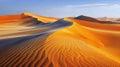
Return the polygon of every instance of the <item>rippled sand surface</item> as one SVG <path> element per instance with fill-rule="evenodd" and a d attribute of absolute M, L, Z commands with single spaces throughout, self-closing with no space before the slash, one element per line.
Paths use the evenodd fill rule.
<path fill-rule="evenodd" d="M 103 24 L 99 23 L 95 23 L 87 21 L 79 20 L 71 18 L 58 19 L 58 18 L 40 16 L 32 14 L 27 12 L 28 13 L 21 14 L 19 15 L 1 16 L 0 27 L 0 67 L 120 67 L 120 26 L 118 25 Z"/>

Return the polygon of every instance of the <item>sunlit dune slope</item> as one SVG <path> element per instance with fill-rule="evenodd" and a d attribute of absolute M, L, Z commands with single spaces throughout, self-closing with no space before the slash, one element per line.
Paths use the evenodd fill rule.
<path fill-rule="evenodd" d="M 88 21 L 81 20 L 77 20 L 72 18 L 56 19 L 50 18 L 43 18 L 37 15 L 26 13 L 25 16 L 28 16 L 16 21 L 18 22 L 22 22 L 17 25 L 16 25 L 12 22 L 9 23 L 8 26 L 4 27 L 0 27 L 0 30 L 3 31 L 0 35 L 0 67 L 120 67 L 120 54 L 119 50 L 120 32 L 120 27 L 118 26 L 106 24 L 96 23 Z M 48 23 L 48 22 L 52 22 L 53 23 Z M 4 24 L 0 25 L 4 26 Z M 14 18 L 17 19 L 19 18 Z"/>
<path fill-rule="evenodd" d="M 81 36 L 87 37 L 84 39 L 88 39 L 83 41 L 86 41 L 87 43 L 87 40 L 91 43 L 91 45 L 93 45 L 97 47 L 103 47 L 102 51 L 103 50 L 104 50 L 109 53 L 117 57 L 118 58 L 119 58 L 118 60 L 120 60 L 120 58 L 119 55 L 120 57 L 120 51 L 119 50 L 120 44 L 119 40 L 120 42 L 120 26 L 116 26 L 107 24 L 94 23 L 80 20 L 70 19 L 67 18 L 66 20 L 71 21 L 80 25 L 82 29 L 83 26 L 84 31 L 79 28 L 79 30 L 82 32 L 80 33 L 84 35 Z M 84 32 L 85 30 L 85 34 Z M 80 36 L 79 34 L 78 36 Z"/>

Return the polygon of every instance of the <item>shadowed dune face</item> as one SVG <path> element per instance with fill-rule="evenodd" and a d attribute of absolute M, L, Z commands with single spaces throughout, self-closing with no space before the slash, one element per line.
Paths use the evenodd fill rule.
<path fill-rule="evenodd" d="M 23 15 L 15 17 L 10 16 L 13 19 L 8 18 L 6 20 L 10 19 L 9 20 L 11 21 L 8 23 L 3 24 L 5 23 L 0 24 L 0 31 L 2 31 L 2 33 L 0 33 L 0 67 L 120 67 L 120 53 L 119 49 L 120 33 L 120 28 L 119 26 L 111 25 L 107 24 L 95 23 L 88 21 L 79 20 L 68 18 L 61 19 L 45 17 L 33 14 L 26 12 L 28 13 L 24 13 L 24 18 Z M 14 22 L 12 21 L 15 20 Z M 53 23 L 48 23 L 51 22 Z"/>

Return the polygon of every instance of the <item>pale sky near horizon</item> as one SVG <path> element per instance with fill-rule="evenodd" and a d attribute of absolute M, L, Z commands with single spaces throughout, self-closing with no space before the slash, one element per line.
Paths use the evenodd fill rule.
<path fill-rule="evenodd" d="M 18 0 L 0 0 L 0 15 L 16 14 L 25 12 L 28 11 L 26 12 L 31 12 L 36 14 L 48 16 L 58 17 L 62 17 L 75 16 L 84 15 L 94 17 L 102 17 L 106 16 L 111 17 L 120 17 L 120 0 L 22 0 L 24 1 Z"/>

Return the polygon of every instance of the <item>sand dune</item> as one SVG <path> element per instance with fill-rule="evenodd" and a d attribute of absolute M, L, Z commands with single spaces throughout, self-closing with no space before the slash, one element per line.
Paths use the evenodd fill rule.
<path fill-rule="evenodd" d="M 4 19 L 0 22 L 0 31 L 2 31 L 2 33 L 0 33 L 0 67 L 120 67 L 120 53 L 119 49 L 120 33 L 120 26 L 118 26 L 107 24 L 96 23 L 88 21 L 73 19 L 75 18 L 67 18 L 61 19 L 49 17 L 40 16 L 33 14 L 27 12 L 22 14 L 11 16 L 2 16 L 0 17 Z M 9 22 L 1 22 L 8 20 L 9 20 Z"/>
<path fill-rule="evenodd" d="M 115 25 L 118 24 L 116 25 L 120 24 L 120 22 L 116 20 L 115 22 L 115 20 L 113 21 L 111 17 L 111 20 L 101 20 L 98 18 L 93 18 L 88 16 L 80 15 L 82 16 L 74 17 L 74 19 L 87 21 L 99 23 L 106 24 L 111 24 Z"/>
<path fill-rule="evenodd" d="M 53 22 L 57 20 L 59 20 L 59 18 L 50 17 L 42 16 L 41 16 L 27 12 L 24 12 L 24 15 L 31 16 L 36 18 L 40 21 L 43 21 L 44 23 Z"/>

